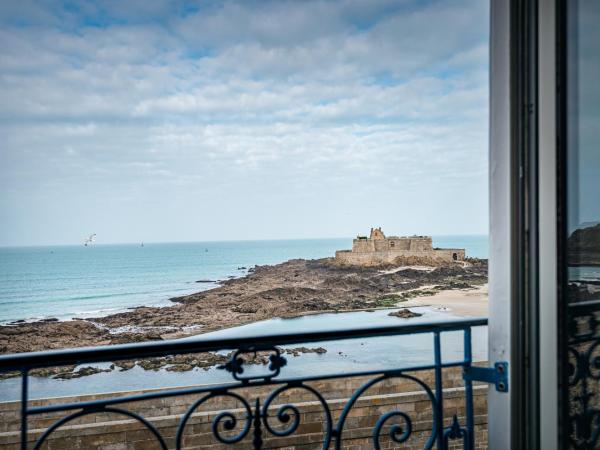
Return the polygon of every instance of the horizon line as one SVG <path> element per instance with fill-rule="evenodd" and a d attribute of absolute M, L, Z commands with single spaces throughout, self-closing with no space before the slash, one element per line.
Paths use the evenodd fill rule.
<path fill-rule="evenodd" d="M 169 244 L 185 244 L 208 243 L 243 242 L 262 242 L 285 241 L 298 241 L 317 240 L 340 239 L 355 239 L 355 237 L 338 237 L 318 237 L 296 238 L 281 238 L 269 239 L 265 238 L 249 239 L 227 239 L 207 240 L 191 241 L 193 240 L 157 241 L 146 241 L 110 242 L 94 243 L 89 247 L 99 246 L 122 245 L 135 245 L 139 246 L 142 244 L 146 245 Z M 73 247 L 84 246 L 83 243 L 55 243 L 51 244 L 12 244 L 8 245 L 0 244 L 0 248 L 17 248 L 40 247 Z M 434 238 L 439 237 L 478 236 L 489 236 L 489 233 L 472 233 L 468 234 L 435 234 L 427 235 Z"/>

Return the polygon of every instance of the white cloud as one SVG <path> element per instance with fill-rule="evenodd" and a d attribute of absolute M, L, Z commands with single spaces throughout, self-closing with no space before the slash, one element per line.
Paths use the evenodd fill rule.
<path fill-rule="evenodd" d="M 80 11 L 66 11 L 33 1 L 18 8 L 0 7 L 0 71 L 0 133 L 3 143 L 0 153 L 0 206 L 8 218 L 0 228 L 5 243 L 71 241 L 70 232 L 100 222 L 107 213 L 122 218 L 123 230 L 111 224 L 104 233 L 117 242 L 130 239 L 127 230 L 148 228 L 147 240 L 291 237 L 355 234 L 364 223 L 386 217 L 397 232 L 485 232 L 487 220 L 486 176 L 487 138 L 487 5 L 481 1 L 427 2 L 351 1 L 199 3 L 195 9 L 185 11 L 183 4 L 145 2 L 143 11 L 110 1 L 84 5 Z M 42 239 L 37 223 L 52 203 L 61 203 L 61 214 L 49 220 Z M 371 202 L 369 216 L 348 221 L 356 202 Z M 237 236 L 229 208 L 245 215 L 244 236 Z M 170 237 L 163 233 L 173 214 L 186 219 Z M 291 226 L 287 215 L 311 212 Z M 159 208 L 151 223 L 143 207 Z"/>

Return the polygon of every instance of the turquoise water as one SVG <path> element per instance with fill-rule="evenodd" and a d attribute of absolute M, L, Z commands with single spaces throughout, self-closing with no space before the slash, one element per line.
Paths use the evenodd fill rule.
<path fill-rule="evenodd" d="M 237 268 L 279 263 L 294 258 L 320 258 L 334 255 L 336 249 L 351 249 L 351 239 L 334 239 L 179 243 L 114 245 L 21 247 L 0 248 L 0 324 L 16 320 L 31 320 L 53 317 L 63 320 L 75 317 L 92 317 L 110 314 L 140 305 L 165 306 L 171 304 L 169 298 L 215 287 L 215 283 L 195 283 L 196 280 L 221 280 L 234 276 L 243 276 L 247 271 Z M 468 256 L 488 258 L 488 236 L 434 236 L 434 246 L 466 248 Z"/>

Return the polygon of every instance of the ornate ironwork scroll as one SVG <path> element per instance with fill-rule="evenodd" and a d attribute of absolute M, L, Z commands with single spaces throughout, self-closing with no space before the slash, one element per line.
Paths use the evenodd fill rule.
<path fill-rule="evenodd" d="M 567 430 L 571 447 L 577 449 L 596 449 L 600 443 L 600 322 L 600 301 L 576 303 L 569 308 L 568 375 L 569 402 L 568 407 L 569 421 Z"/>

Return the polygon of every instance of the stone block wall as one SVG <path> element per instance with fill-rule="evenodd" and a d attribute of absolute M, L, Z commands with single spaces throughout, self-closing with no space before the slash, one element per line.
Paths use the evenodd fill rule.
<path fill-rule="evenodd" d="M 428 236 L 401 237 L 391 236 L 390 237 L 378 239 L 365 239 L 358 238 L 353 240 L 352 250 L 351 251 L 356 253 L 369 252 L 390 251 L 388 250 L 422 252 L 430 251 L 433 249 L 432 242 L 432 238 Z"/>
<path fill-rule="evenodd" d="M 350 265 L 373 266 L 384 264 L 394 264 L 399 260 L 410 260 L 426 262 L 441 262 L 446 263 L 456 261 L 463 261 L 465 257 L 465 253 L 464 249 L 436 249 L 438 250 L 420 251 L 401 251 L 393 250 L 365 252 L 358 252 L 346 250 L 336 251 L 335 258 L 338 263 Z M 456 253 L 456 259 L 453 258 Z"/>
<path fill-rule="evenodd" d="M 373 428 L 383 414 L 395 410 L 404 411 L 412 419 L 413 433 L 406 444 L 395 444 L 384 431 L 379 438 L 383 448 L 421 449 L 431 432 L 432 422 L 431 405 L 426 395 L 414 382 L 404 379 L 388 379 L 372 387 L 361 396 L 349 414 L 343 434 L 343 449 L 373 448 Z M 152 436 L 141 424 L 127 417 L 110 413 L 97 413 L 80 418 L 56 430 L 42 448 L 53 450 L 59 449 L 78 450 L 134 450 L 159 448 Z M 321 448 L 325 431 L 326 417 L 322 406 L 313 394 L 297 387 L 282 393 L 272 404 L 270 425 L 281 430 L 281 425 L 275 416 L 280 405 L 293 403 L 300 411 L 300 425 L 294 433 L 285 437 L 274 437 L 263 428 L 264 449 L 312 449 Z M 187 424 L 183 439 L 183 449 L 251 449 L 252 432 L 240 443 L 233 445 L 220 444 L 214 437 L 211 430 L 213 420 L 223 410 L 231 411 L 238 419 L 237 432 L 243 424 L 245 411 L 240 403 L 228 397 L 218 397 L 197 410 Z M 181 417 L 201 394 L 182 396 L 175 396 L 122 405 L 118 406 L 138 413 L 155 425 L 164 437 L 170 449 L 175 447 L 175 436 Z M 326 380 L 307 383 L 321 393 L 327 400 L 335 424 L 352 393 L 369 378 L 353 377 L 336 380 Z M 444 374 L 444 407 L 447 426 L 455 413 L 464 424 L 465 405 L 462 378 L 460 369 L 445 369 Z M 0 403 L 0 450 L 15 450 L 19 448 L 19 402 Z M 474 405 L 476 429 L 476 449 L 487 448 L 487 385 L 477 385 L 474 389 Z M 46 428 L 66 413 L 58 412 L 30 417 L 28 438 L 30 447 Z M 134 392 L 39 400 L 32 401 L 32 406 L 79 401 L 135 394 L 140 392 Z M 257 397 L 263 401 L 277 386 L 258 387 L 235 390 L 252 405 Z M 428 371 L 414 374 L 434 389 L 433 374 Z M 461 447 L 457 441 L 450 448 Z"/>
<path fill-rule="evenodd" d="M 448 261 L 464 261 L 465 257 L 465 249 L 458 249 L 444 248 L 442 249 L 435 249 L 433 250 L 438 257 Z"/>

